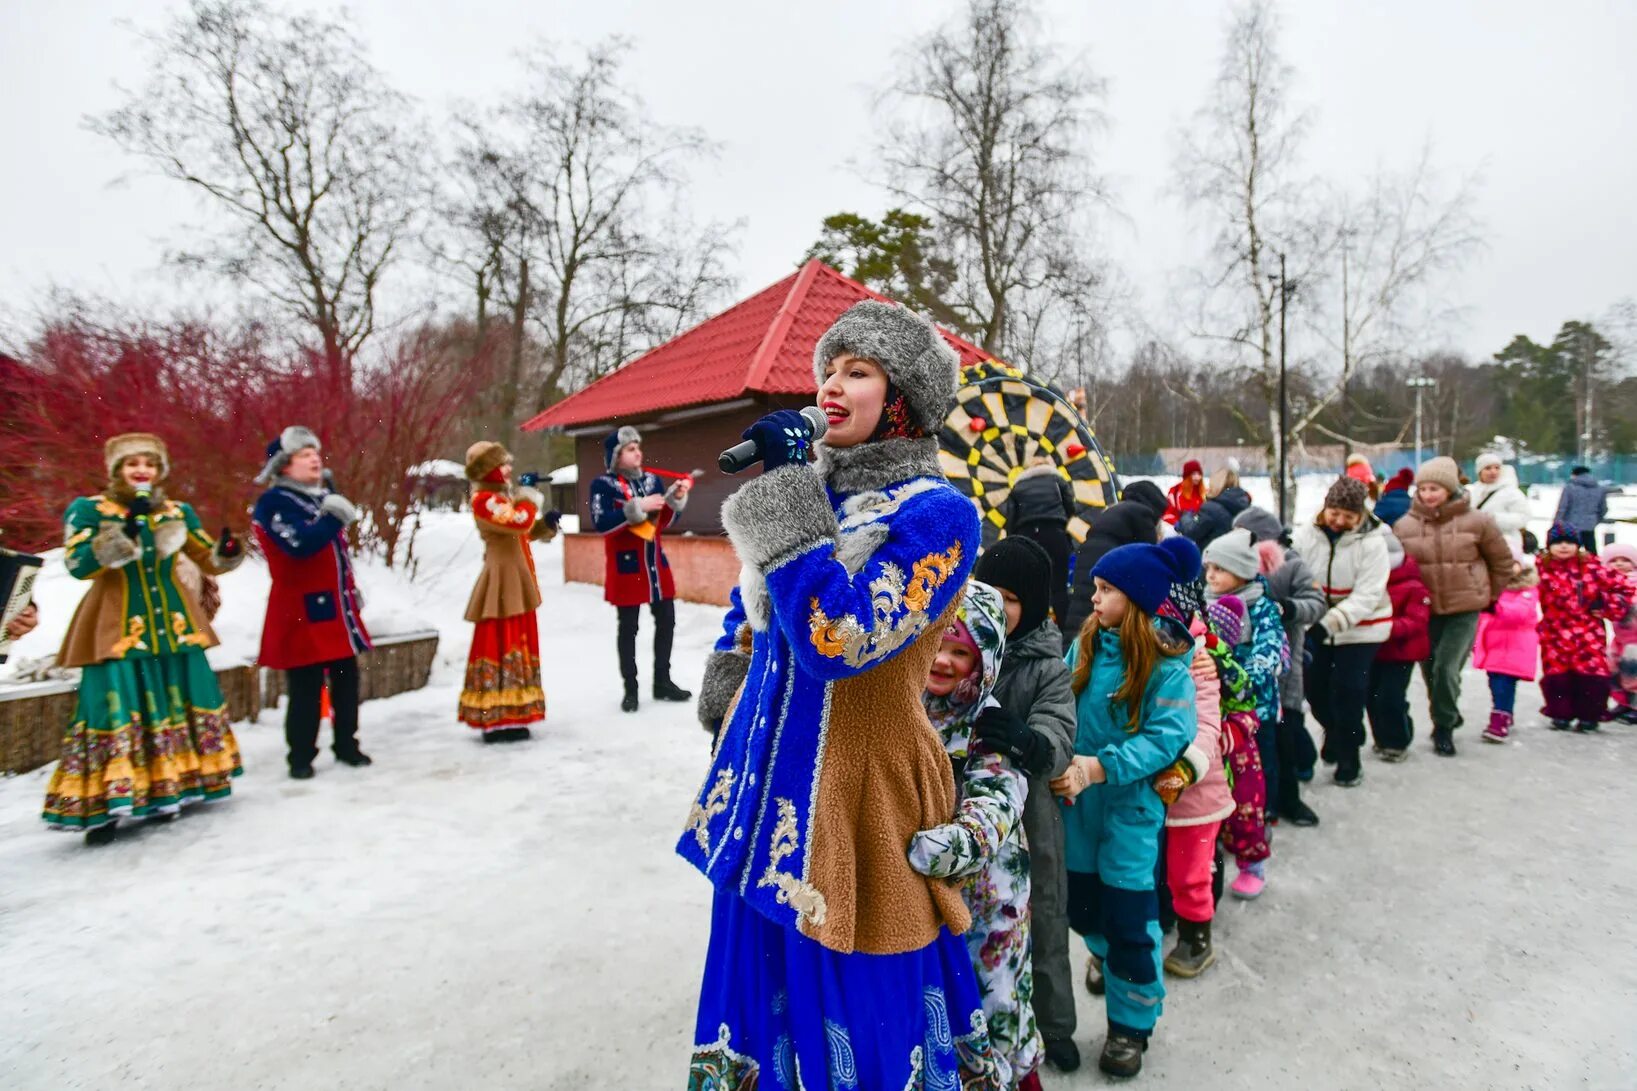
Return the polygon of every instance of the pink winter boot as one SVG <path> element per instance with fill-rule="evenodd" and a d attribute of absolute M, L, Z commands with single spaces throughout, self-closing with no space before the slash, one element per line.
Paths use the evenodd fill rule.
<path fill-rule="evenodd" d="M 1488 725 L 1480 737 L 1486 742 L 1503 744 L 1508 741 L 1510 730 L 1513 720 L 1512 714 L 1496 710 L 1492 710 Z"/>

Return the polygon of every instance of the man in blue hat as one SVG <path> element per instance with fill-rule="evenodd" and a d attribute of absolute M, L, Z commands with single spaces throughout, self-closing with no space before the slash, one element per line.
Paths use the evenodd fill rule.
<path fill-rule="evenodd" d="M 618 649 L 624 688 L 621 710 L 632 713 L 639 709 L 636 643 L 641 607 L 648 604 L 655 623 L 653 696 L 656 700 L 688 702 L 693 694 L 674 685 L 669 673 L 675 623 L 674 580 L 660 540 L 663 532 L 685 508 L 691 479 L 680 479 L 667 490 L 658 476 L 643 469 L 642 437 L 634 427 L 624 426 L 604 438 L 606 473 L 591 481 L 589 500 L 594 528 L 603 536 L 605 551 L 605 600 L 618 608 Z"/>

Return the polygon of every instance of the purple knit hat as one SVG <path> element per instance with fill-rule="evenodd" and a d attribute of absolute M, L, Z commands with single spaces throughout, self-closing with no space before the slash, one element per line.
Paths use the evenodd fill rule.
<path fill-rule="evenodd" d="M 1221 641 L 1230 646 L 1235 646 L 1242 642 L 1249 614 L 1244 603 L 1238 596 L 1229 594 L 1209 603 L 1206 609 L 1208 625 Z"/>
<path fill-rule="evenodd" d="M 1558 520 L 1553 522 L 1547 534 L 1547 546 L 1563 542 L 1571 542 L 1579 545 L 1580 537 L 1579 532 L 1575 526 L 1563 520 Z"/>

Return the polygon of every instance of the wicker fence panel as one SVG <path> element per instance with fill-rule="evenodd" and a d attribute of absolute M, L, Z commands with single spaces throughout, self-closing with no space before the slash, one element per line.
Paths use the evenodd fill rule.
<path fill-rule="evenodd" d="M 427 684 L 438 646 L 438 634 L 431 630 L 375 638 L 373 649 L 359 658 L 360 701 L 382 698 L 422 688 Z M 267 669 L 261 672 L 261 708 L 275 707 L 286 690 L 284 671 Z"/>

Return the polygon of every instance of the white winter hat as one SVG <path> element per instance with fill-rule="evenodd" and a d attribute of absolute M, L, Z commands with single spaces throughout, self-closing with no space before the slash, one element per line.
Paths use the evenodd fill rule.
<path fill-rule="evenodd" d="M 1490 466 L 1494 466 L 1498 467 L 1503 465 L 1503 461 L 1500 456 L 1492 452 L 1486 452 L 1477 456 L 1475 463 L 1475 471 L 1480 472 L 1484 469 Z"/>

